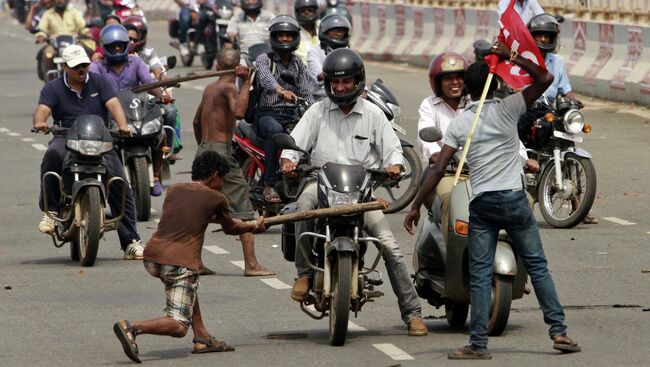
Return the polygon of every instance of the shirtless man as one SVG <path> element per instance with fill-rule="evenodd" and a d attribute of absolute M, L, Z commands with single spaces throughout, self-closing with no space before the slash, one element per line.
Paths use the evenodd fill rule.
<path fill-rule="evenodd" d="M 217 55 L 217 70 L 236 69 L 235 74 L 222 76 L 217 81 L 210 84 L 205 88 L 202 98 L 195 115 L 193 123 L 195 136 L 198 146 L 196 157 L 208 150 L 219 152 L 227 159 L 230 171 L 224 178 L 223 193 L 228 199 L 234 217 L 243 220 L 254 220 L 254 210 L 249 198 L 249 187 L 243 176 L 241 169 L 232 154 L 231 143 L 236 119 L 242 119 L 247 109 L 250 85 L 250 72 L 247 67 L 239 65 L 240 57 L 239 53 L 236 49 L 223 48 Z M 254 237 L 252 233 L 244 233 L 239 236 L 243 247 L 245 267 L 244 276 L 264 276 L 275 274 L 259 264 L 256 258 L 254 246 Z M 235 83 L 236 77 L 240 77 L 243 82 L 238 96 Z M 205 267 L 201 274 L 208 274 L 213 273 Z"/>

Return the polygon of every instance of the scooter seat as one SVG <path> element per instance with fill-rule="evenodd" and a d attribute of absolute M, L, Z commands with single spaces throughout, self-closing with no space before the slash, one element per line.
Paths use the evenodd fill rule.
<path fill-rule="evenodd" d="M 244 137 L 248 138 L 255 145 L 261 148 L 264 146 L 265 140 L 259 137 L 256 132 L 254 125 L 247 122 L 243 120 L 239 120 L 238 127 Z"/>

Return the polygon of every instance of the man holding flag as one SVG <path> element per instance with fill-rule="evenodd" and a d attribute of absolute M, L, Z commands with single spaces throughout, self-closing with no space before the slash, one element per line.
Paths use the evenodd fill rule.
<path fill-rule="evenodd" d="M 470 65 L 465 74 L 465 85 L 472 99 L 465 112 L 453 120 L 442 141 L 444 145 L 434 169 L 426 179 L 404 222 L 407 231 L 413 235 L 413 224 L 418 222 L 420 208 L 428 193 L 435 189 L 454 153 L 463 145 L 467 155 L 472 191 L 469 212 L 468 250 L 471 292 L 470 344 L 448 355 L 449 359 L 492 359 L 487 349 L 488 336 L 487 329 L 490 310 L 493 266 L 499 229 L 506 229 L 529 274 L 546 323 L 550 326 L 549 335 L 553 341 L 555 349 L 568 353 L 582 350 L 566 334 L 565 316 L 548 269 L 536 220 L 528 204 L 523 183 L 523 171 L 519 156 L 518 119 L 553 82 L 553 77 L 543 66 L 543 59 L 534 41 L 513 8 L 513 0 L 500 22 L 501 29 L 500 40 L 493 45 L 491 55 L 486 58 L 490 65 L 480 62 Z M 519 87 L 529 84 L 524 90 L 499 101 L 490 99 L 496 86 L 492 81 L 491 72 L 495 72 L 512 86 Z M 470 150 L 468 140 L 474 142 Z M 485 101 L 485 112 L 480 113 Z"/>

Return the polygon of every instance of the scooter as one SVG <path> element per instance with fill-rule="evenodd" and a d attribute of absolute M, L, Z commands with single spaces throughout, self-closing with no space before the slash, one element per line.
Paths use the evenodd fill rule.
<path fill-rule="evenodd" d="M 442 200 L 436 195 L 424 219 L 414 247 L 413 268 L 417 271 L 413 276 L 416 290 L 419 296 L 437 308 L 444 306 L 448 325 L 458 330 L 466 324 L 470 302 L 470 278 L 468 264 L 469 205 L 471 188 L 470 179 L 460 181 L 452 190 L 449 205 L 449 222 L 446 229 L 442 226 Z M 492 300 L 488 325 L 488 334 L 492 336 L 501 335 L 508 323 L 512 300 L 523 298 L 527 275 L 521 259 L 516 256 L 506 232 L 502 231 L 499 235 L 495 257 L 492 291 Z M 421 129 L 419 136 L 424 141 L 434 141 L 427 136 L 438 136 L 440 140 L 442 135 L 436 127 Z M 454 173 L 460 154 L 453 161 L 449 171 Z M 433 167 L 429 166 L 425 170 L 424 178 Z M 464 176 L 468 177 L 468 172 L 464 172 Z"/>
<path fill-rule="evenodd" d="M 96 260 L 99 243 L 105 232 L 116 229 L 124 214 L 126 198 L 126 183 L 121 177 L 114 177 L 106 181 L 105 176 L 107 170 L 101 156 L 113 149 L 113 137 L 118 135 L 106 128 L 101 117 L 94 115 L 81 115 L 75 119 L 71 128 L 53 126 L 48 129 L 52 134 L 65 137 L 68 152 L 65 157 L 61 175 L 55 172 L 46 172 L 42 179 L 44 209 L 46 214 L 55 221 L 55 230 L 51 235 L 54 246 L 58 248 L 69 242 L 71 260 L 80 261 L 82 266 L 93 266 Z M 118 215 L 113 218 L 105 218 L 104 210 L 112 184 L 122 185 L 121 207 Z M 60 210 L 55 214 L 51 213 L 48 207 L 48 196 L 46 182 L 55 178 L 58 182 L 61 195 Z"/>
<path fill-rule="evenodd" d="M 374 287 L 383 283 L 380 273 L 376 268 L 382 255 L 383 248 L 379 239 L 364 235 L 364 214 L 338 215 L 315 220 L 315 231 L 302 233 L 298 241 L 305 237 L 314 242 L 312 247 L 315 261 L 311 262 L 309 254 L 302 253 L 315 273 L 312 289 L 307 299 L 301 302 L 300 309 L 312 318 L 318 320 L 329 316 L 329 340 L 331 345 L 340 346 L 345 343 L 349 318 L 352 311 L 356 317 L 363 305 L 384 294 Z M 372 200 L 372 181 L 383 179 L 385 173 L 380 170 L 368 170 L 359 165 L 348 165 L 329 162 L 321 167 L 310 166 L 309 161 L 303 172 L 318 170 L 318 186 L 319 208 L 332 208 L 342 205 L 368 202 Z M 278 134 L 273 137 L 274 144 L 280 149 L 290 149 L 302 152 L 309 160 L 309 154 L 298 147 L 292 137 L 286 134 Z M 377 255 L 369 267 L 365 266 L 364 257 L 370 243 L 377 248 Z M 282 241 L 295 252 L 295 235 L 289 232 L 283 227 Z M 373 273 L 379 276 L 368 277 Z M 307 251 L 301 246 L 301 251 Z"/>

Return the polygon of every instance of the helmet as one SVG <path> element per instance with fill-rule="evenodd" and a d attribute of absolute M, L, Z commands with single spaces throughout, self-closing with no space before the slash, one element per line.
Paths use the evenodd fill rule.
<path fill-rule="evenodd" d="M 541 44 L 537 43 L 538 47 L 542 53 L 554 52 L 557 45 L 557 36 L 560 31 L 559 24 L 555 17 L 545 13 L 537 15 L 531 19 L 527 26 L 528 30 L 533 36 L 537 33 L 544 32 L 550 34 L 551 41 L 547 44 Z"/>
<path fill-rule="evenodd" d="M 359 96 L 363 91 L 365 87 L 365 70 L 362 58 L 358 53 L 348 48 L 339 48 L 327 55 L 323 63 L 324 83 L 324 88 L 327 95 L 333 102 L 339 106 L 349 106 L 354 104 Z M 342 78 L 355 76 L 355 89 L 349 94 L 342 96 L 335 95 L 331 88 L 331 81 L 335 78 Z"/>
<path fill-rule="evenodd" d="M 338 14 L 346 18 L 351 25 L 352 21 L 352 18 L 350 13 L 347 8 L 343 7 L 329 7 L 324 11 L 326 12 L 321 13 L 321 19 L 322 19 L 329 15 L 334 14 Z"/>
<path fill-rule="evenodd" d="M 260 11 L 263 6 L 263 1 L 261 0 L 257 0 L 253 3 L 252 4 L 250 3 L 246 0 L 240 0 L 240 5 L 241 9 L 245 12 L 256 12 Z"/>
<path fill-rule="evenodd" d="M 348 47 L 350 38 L 350 32 L 351 26 L 349 21 L 343 16 L 339 14 L 330 14 L 323 18 L 320 23 L 318 35 L 320 42 L 331 49 L 335 49 L 343 47 Z M 342 28 L 346 29 L 346 35 L 341 39 L 336 39 L 329 36 L 325 33 L 328 31 L 337 28 Z"/>
<path fill-rule="evenodd" d="M 437 96 L 441 96 L 440 84 L 442 76 L 447 74 L 458 73 L 464 74 L 467 67 L 467 61 L 462 55 L 451 52 L 443 53 L 434 58 L 429 67 L 429 82 L 432 90 Z"/>
<path fill-rule="evenodd" d="M 116 24 L 105 26 L 100 33 L 100 42 L 106 58 L 109 64 L 122 63 L 128 61 L 128 47 L 130 42 L 126 28 L 123 25 Z M 113 44 L 122 44 L 123 48 L 122 52 L 111 53 L 110 50 Z"/>
<path fill-rule="evenodd" d="M 294 4 L 294 12 L 295 16 L 298 21 L 302 26 L 313 25 L 315 24 L 319 17 L 320 11 L 319 5 L 317 0 L 296 0 Z M 310 17 L 303 17 L 299 14 L 299 10 L 303 8 L 309 8 L 307 7 L 315 8 L 315 14 Z"/>
<path fill-rule="evenodd" d="M 294 52 L 299 46 L 300 42 L 300 26 L 295 18 L 287 15 L 279 15 L 272 19 L 269 26 L 270 40 L 271 47 L 275 52 L 282 53 Z M 283 33 L 285 32 L 292 33 L 294 36 L 294 40 L 289 43 L 281 43 L 278 38 L 279 33 Z"/>
<path fill-rule="evenodd" d="M 138 34 L 138 41 L 134 43 L 134 51 L 139 52 L 143 50 L 147 42 L 147 38 L 148 28 L 142 17 L 138 16 L 130 16 L 123 21 L 121 25 L 124 25 L 127 30 L 131 29 L 135 29 Z"/>

